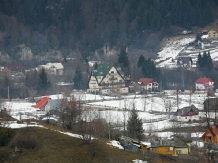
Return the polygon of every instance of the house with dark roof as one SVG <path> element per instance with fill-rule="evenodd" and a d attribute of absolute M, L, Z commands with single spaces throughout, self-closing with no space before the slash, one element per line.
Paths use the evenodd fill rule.
<path fill-rule="evenodd" d="M 145 90 L 146 91 L 151 91 L 158 90 L 159 89 L 159 85 L 157 81 L 155 79 L 151 78 L 140 78 L 138 82 L 139 83 L 141 87 L 141 91 Z"/>
<path fill-rule="evenodd" d="M 218 28 L 213 29 L 209 30 L 208 34 L 208 38 L 215 39 L 213 38 L 218 38 Z"/>
<path fill-rule="evenodd" d="M 214 126 L 211 126 L 210 129 L 206 130 L 202 137 L 200 138 L 204 141 L 202 142 L 214 144 L 218 144 L 218 125 Z"/>
<path fill-rule="evenodd" d="M 200 78 L 197 80 L 196 80 L 195 84 L 196 90 L 206 91 L 207 90 L 211 89 L 211 91 L 214 87 L 214 81 L 212 79 L 204 77 L 205 78 Z"/>
<path fill-rule="evenodd" d="M 159 138 L 158 140 L 151 140 L 151 144 L 150 151 L 151 151 L 158 154 L 162 155 L 177 156 L 181 154 L 189 154 L 190 152 L 190 142 L 187 141 L 187 142 L 180 138 L 181 137 L 175 136 L 173 138 L 169 139 L 163 139 Z"/>
<path fill-rule="evenodd" d="M 177 67 L 192 67 L 193 62 L 191 57 L 187 56 L 182 56 L 184 57 L 181 56 L 177 58 Z"/>
<path fill-rule="evenodd" d="M 197 108 L 193 105 L 185 107 L 184 107 L 180 109 L 177 109 L 176 116 L 195 116 L 199 114 L 199 112 Z"/>
<path fill-rule="evenodd" d="M 115 93 L 122 94 L 127 94 L 128 92 L 128 87 L 126 87 L 124 75 L 123 70 L 122 72 L 121 68 L 108 64 L 99 64 L 96 69 L 92 70 L 88 81 L 88 87 L 87 92 L 94 93 L 98 93 L 102 94 L 107 95 Z"/>

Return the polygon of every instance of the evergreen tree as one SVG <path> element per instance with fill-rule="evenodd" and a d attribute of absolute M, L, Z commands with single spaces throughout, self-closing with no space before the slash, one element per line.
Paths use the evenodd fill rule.
<path fill-rule="evenodd" d="M 149 78 L 155 78 L 156 80 L 160 79 L 161 75 L 161 71 L 158 69 L 156 67 L 153 61 L 149 58 L 147 59 L 149 60 L 145 60 L 144 56 L 140 56 L 137 64 L 138 68 L 140 68 L 144 76 L 144 77 Z"/>
<path fill-rule="evenodd" d="M 121 49 L 120 53 L 118 57 L 118 65 L 120 65 L 125 74 L 126 75 L 130 75 L 130 67 L 129 69 L 130 65 L 130 64 L 127 53 L 126 53 L 125 49 Z"/>
<path fill-rule="evenodd" d="M 144 65 L 146 61 L 145 62 L 145 57 L 142 55 L 141 55 L 138 60 L 137 65 L 138 68 L 140 68 Z"/>
<path fill-rule="evenodd" d="M 200 52 L 199 51 L 197 63 L 199 71 L 203 66 L 202 65 L 202 57 Z"/>
<path fill-rule="evenodd" d="M 130 114 L 131 114 L 127 123 L 127 130 L 128 136 L 132 138 L 136 138 L 140 140 L 142 139 L 144 130 L 143 131 L 143 126 L 142 126 L 143 124 L 141 119 L 139 119 L 138 115 L 135 109 L 133 108 Z"/>
<path fill-rule="evenodd" d="M 48 76 L 45 70 L 45 68 L 42 68 L 40 72 L 39 76 L 41 83 L 41 87 L 42 91 L 46 91 L 49 87 L 50 89 L 51 84 L 49 80 Z"/>
<path fill-rule="evenodd" d="M 82 72 L 79 66 L 76 68 L 76 69 L 73 80 L 74 84 L 74 88 L 77 89 L 81 89 L 82 87 Z"/>
<path fill-rule="evenodd" d="M 204 71 L 207 72 L 212 70 L 213 68 L 213 64 L 210 54 L 209 50 L 207 54 L 204 50 L 203 56 L 202 57 L 200 53 L 199 53 L 197 62 L 198 64 L 199 69 L 200 71 Z"/>

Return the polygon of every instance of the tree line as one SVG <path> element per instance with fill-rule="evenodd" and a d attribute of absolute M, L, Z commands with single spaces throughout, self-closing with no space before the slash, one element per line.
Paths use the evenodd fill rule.
<path fill-rule="evenodd" d="M 139 0 L 135 1 L 131 0 L 112 0 L 105 2 L 97 0 L 83 0 L 85 1 L 75 0 L 66 1 L 56 0 L 52 1 L 48 0 L 2 0 L 0 3 L 0 32 L 7 32 L 3 39 L 5 41 L 0 44 L 1 48 L 13 57 L 19 57 L 18 52 L 15 56 L 18 44 L 24 44 L 32 48 L 33 53 L 37 55 L 50 49 L 60 49 L 65 57 L 69 54 L 65 49 L 79 49 L 84 59 L 93 55 L 93 51 L 102 47 L 106 44 L 120 47 L 130 45 L 139 48 L 144 48 L 145 44 L 149 44 L 150 38 L 154 38 L 154 32 L 161 31 L 164 35 L 171 30 L 171 26 L 179 26 L 189 29 L 193 26 L 204 26 L 213 21 L 214 19 L 212 7 L 216 8 L 218 4 L 216 0 L 204 1 L 206 0 L 173 0 Z M 147 45 L 146 48 L 154 49 L 153 45 Z"/>

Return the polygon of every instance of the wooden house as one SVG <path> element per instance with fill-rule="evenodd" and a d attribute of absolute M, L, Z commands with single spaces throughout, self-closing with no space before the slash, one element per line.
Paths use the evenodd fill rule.
<path fill-rule="evenodd" d="M 151 143 L 150 151 L 154 152 L 154 153 L 162 155 L 177 156 L 181 154 L 189 154 L 190 152 L 190 143 L 188 140 L 187 142 L 181 139 L 180 137 L 174 136 L 174 138 L 170 139 L 166 139 L 152 140 Z"/>
<path fill-rule="evenodd" d="M 210 129 L 206 130 L 202 137 L 200 138 L 204 141 L 202 142 L 214 144 L 218 144 L 218 125 L 214 126 L 211 126 Z"/>

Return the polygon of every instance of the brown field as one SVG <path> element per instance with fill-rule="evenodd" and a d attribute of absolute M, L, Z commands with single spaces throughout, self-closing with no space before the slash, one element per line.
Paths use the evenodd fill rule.
<path fill-rule="evenodd" d="M 62 134 L 53 130 L 61 130 L 57 127 L 51 126 L 45 126 L 51 129 L 40 128 L 36 127 L 28 128 L 29 131 L 33 132 L 37 135 L 38 139 L 38 144 L 34 149 L 22 150 L 21 154 L 18 154 L 13 158 L 12 163 L 53 163 L 94 163 L 123 163 L 123 162 L 127 163 L 131 163 L 133 159 L 149 160 L 149 163 L 163 162 L 168 163 L 168 161 L 161 160 L 158 158 L 153 159 L 149 158 L 146 158 L 142 155 L 124 151 L 107 145 L 108 139 L 104 139 L 98 138 L 98 143 L 94 145 L 86 143 L 80 139 L 68 136 L 69 135 Z M 93 152 L 95 148 L 96 150 L 95 157 L 93 157 Z M 27 128 L 22 129 L 17 130 L 27 130 Z M 65 129 L 61 129 L 63 131 Z"/>

